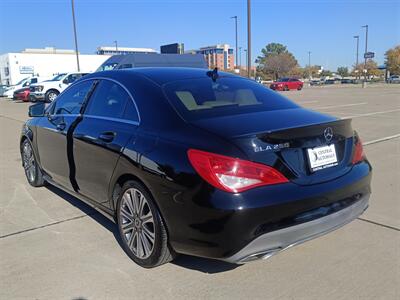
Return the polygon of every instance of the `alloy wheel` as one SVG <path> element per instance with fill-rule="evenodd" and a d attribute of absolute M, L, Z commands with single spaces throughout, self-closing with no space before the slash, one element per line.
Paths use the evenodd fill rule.
<path fill-rule="evenodd" d="M 32 148 L 29 142 L 25 142 L 23 146 L 23 156 L 22 154 L 23 161 L 23 165 L 25 172 L 26 176 L 31 183 L 35 181 L 36 177 L 36 165 L 34 156 Z"/>
<path fill-rule="evenodd" d="M 138 189 L 132 188 L 128 188 L 124 193 L 121 200 L 122 202 L 120 206 L 120 220 L 119 220 L 123 237 L 126 243 L 135 256 L 141 259 L 146 259 L 152 254 L 155 242 L 155 227 L 153 215 L 148 202 L 143 194 Z"/>
<path fill-rule="evenodd" d="M 49 92 L 48 98 L 51 102 L 55 100 L 57 96 L 57 94 L 53 92 L 51 92 L 50 94 Z"/>

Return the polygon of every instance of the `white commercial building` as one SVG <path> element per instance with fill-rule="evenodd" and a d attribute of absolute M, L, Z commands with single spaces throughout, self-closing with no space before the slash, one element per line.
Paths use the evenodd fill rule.
<path fill-rule="evenodd" d="M 19 53 L 8 53 L 0 55 L 0 84 L 6 84 L 10 85 L 15 84 L 21 80 L 30 76 L 51 77 L 60 73 L 77 72 L 77 64 L 75 52 L 72 50 L 68 50 L 56 49 L 52 47 L 42 49 L 26 49 Z M 104 61 L 110 57 L 109 55 L 99 55 L 95 54 L 91 55 L 87 54 L 79 54 L 80 72 L 94 72 Z"/>
<path fill-rule="evenodd" d="M 141 48 L 121 47 L 101 46 L 97 48 L 97 54 L 102 55 L 124 55 L 129 54 L 144 53 L 148 54 L 153 53 L 157 53 L 157 51 L 151 48 Z"/>

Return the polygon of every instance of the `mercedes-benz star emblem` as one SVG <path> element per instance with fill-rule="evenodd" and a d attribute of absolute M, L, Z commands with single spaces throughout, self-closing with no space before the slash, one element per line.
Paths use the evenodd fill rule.
<path fill-rule="evenodd" d="M 333 136 L 333 131 L 331 127 L 327 127 L 324 131 L 324 136 L 326 141 L 329 142 L 332 140 Z"/>

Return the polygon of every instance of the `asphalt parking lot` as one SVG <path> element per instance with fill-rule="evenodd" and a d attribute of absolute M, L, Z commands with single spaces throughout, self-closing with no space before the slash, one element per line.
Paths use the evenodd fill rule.
<path fill-rule="evenodd" d="M 47 187 L 35 189 L 27 184 L 21 164 L 18 147 L 20 130 L 23 122 L 27 117 L 28 103 L 15 103 L 0 97 L 0 299 L 111 299 L 132 298 L 143 299 L 156 298 L 171 299 L 235 298 L 260 299 L 400 299 L 400 85 L 385 85 L 381 84 L 363 89 L 359 86 L 327 86 L 306 88 L 301 91 L 283 92 L 287 96 L 303 106 L 342 118 L 353 117 L 353 128 L 357 129 L 364 142 L 367 155 L 374 169 L 370 207 L 360 218 L 335 232 L 285 251 L 265 261 L 259 261 L 240 266 L 187 256 L 182 256 L 172 263 L 150 270 L 142 269 L 130 260 L 119 245 L 116 237 L 117 232 L 113 223 L 87 205 L 55 188 Z"/>

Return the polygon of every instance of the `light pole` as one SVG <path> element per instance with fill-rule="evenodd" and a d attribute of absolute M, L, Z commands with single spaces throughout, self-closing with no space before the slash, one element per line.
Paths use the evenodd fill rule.
<path fill-rule="evenodd" d="M 309 79 L 311 79 L 311 51 L 308 51 L 308 65 L 309 73 L 308 71 L 309 75 Z"/>
<path fill-rule="evenodd" d="M 356 72 L 358 67 L 359 53 L 359 35 L 357 35 L 353 37 L 356 39 L 356 63 L 355 67 L 356 66 L 355 68 Z M 357 73 L 356 75 L 356 80 L 357 78 Z"/>
<path fill-rule="evenodd" d="M 244 49 L 246 62 L 246 69 L 247 75 L 249 75 L 248 62 L 248 50 L 246 49 Z"/>
<path fill-rule="evenodd" d="M 118 43 L 115 39 L 114 43 L 115 45 L 115 49 L 117 53 L 118 51 Z"/>
<path fill-rule="evenodd" d="M 250 0 L 247 0 L 247 33 L 248 37 L 247 46 L 247 73 L 249 79 L 251 74 L 250 68 L 251 70 L 251 5 Z"/>
<path fill-rule="evenodd" d="M 242 51 L 241 53 L 242 47 L 239 47 L 239 70 L 241 70 L 242 60 L 241 62 L 242 56 Z"/>
<path fill-rule="evenodd" d="M 368 51 L 368 25 L 365 25 L 361 27 L 366 29 L 366 32 L 365 44 L 364 61 L 364 68 L 363 73 L 364 71 L 364 78 L 363 87 L 366 87 L 367 75 L 366 71 L 367 61 L 366 54 Z"/>
<path fill-rule="evenodd" d="M 232 18 L 231 16 L 231 19 L 235 19 L 235 51 L 236 53 L 235 52 L 236 58 L 236 66 L 238 66 L 238 39 L 237 22 L 238 18 L 237 16 L 233 16 Z"/>
<path fill-rule="evenodd" d="M 71 0 L 72 11 L 73 25 L 74 34 L 75 48 L 77 64 L 77 69 L 79 73 L 80 71 L 79 57 L 78 50 L 77 36 L 76 27 L 75 15 L 74 8 L 74 0 Z"/>

